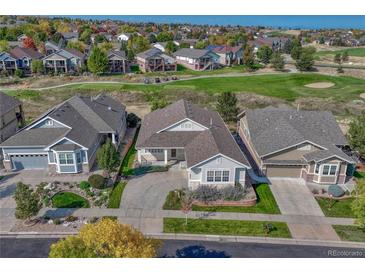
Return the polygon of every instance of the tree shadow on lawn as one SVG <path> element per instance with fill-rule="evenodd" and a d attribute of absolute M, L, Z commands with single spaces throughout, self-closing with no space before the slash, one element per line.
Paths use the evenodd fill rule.
<path fill-rule="evenodd" d="M 175 256 L 171 256 L 165 255 L 161 257 L 165 258 L 228 258 L 232 257 L 224 252 L 226 251 L 222 251 L 207 249 L 202 245 L 190 245 L 192 246 L 187 246 L 176 250 Z"/>

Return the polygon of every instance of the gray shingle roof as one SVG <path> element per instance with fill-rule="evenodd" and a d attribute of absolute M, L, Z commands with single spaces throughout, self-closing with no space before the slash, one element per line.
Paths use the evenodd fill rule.
<path fill-rule="evenodd" d="M 231 135 L 224 123 L 222 119 L 217 112 L 205 109 L 191 103 L 185 100 L 180 100 L 162 109 L 157 110 L 146 115 L 142 122 L 142 124 L 136 144 L 136 148 L 145 148 L 184 147 L 188 167 L 192 166 L 220 153 L 237 161 L 245 165 L 249 166 L 248 162 Z M 176 132 L 166 131 L 158 132 L 179 122 L 187 118 L 207 128 L 202 131 L 182 131 Z"/>
<path fill-rule="evenodd" d="M 22 146 L 39 146 L 41 147 L 46 146 L 64 136 L 70 131 L 68 128 L 36 128 L 29 130 L 22 130 L 8 139 L 2 143 L 0 145 L 5 147 Z"/>
<path fill-rule="evenodd" d="M 75 96 L 55 107 L 46 114 L 41 116 L 37 121 L 48 116 L 70 127 L 70 128 L 51 128 L 44 129 L 40 129 L 32 128 L 28 130 L 23 130 L 8 139 L 5 144 L 17 145 L 19 146 L 34 145 L 32 140 L 28 141 L 29 138 L 35 138 L 34 142 L 40 142 L 35 145 L 42 145 L 47 146 L 60 139 L 66 137 L 83 146 L 89 148 L 93 146 L 101 132 L 115 132 L 121 127 L 122 120 L 125 115 L 125 107 L 110 97 L 105 95 L 100 95 L 93 98 L 89 97 Z M 31 127 L 36 121 L 27 127 Z M 46 132 L 43 137 L 42 132 Z M 57 136 L 59 138 L 52 138 Z"/>
<path fill-rule="evenodd" d="M 2 92 L 0 92 L 0 115 L 2 115 L 15 108 L 21 105 L 21 102 L 17 99 Z"/>
<path fill-rule="evenodd" d="M 299 111 L 292 109 L 280 109 L 269 107 L 264 109 L 246 110 L 246 117 L 249 129 L 251 139 L 256 150 L 260 156 L 267 155 L 294 145 L 308 141 L 327 149 L 334 147 L 334 145 L 346 145 L 347 141 L 340 129 L 334 117 L 330 112 L 324 111 Z M 339 149 L 334 152 L 343 153 Z"/>
<path fill-rule="evenodd" d="M 200 58 L 206 55 L 211 52 L 209 50 L 201 49 L 200 49 L 183 48 L 178 50 L 172 54 L 175 56 L 179 56 L 192 58 L 195 59 Z"/>
<path fill-rule="evenodd" d="M 21 59 L 25 57 L 27 57 L 33 59 L 40 59 L 44 56 L 42 54 L 35 50 L 28 48 L 18 47 L 18 46 L 14 48 L 9 52 L 14 58 Z"/>

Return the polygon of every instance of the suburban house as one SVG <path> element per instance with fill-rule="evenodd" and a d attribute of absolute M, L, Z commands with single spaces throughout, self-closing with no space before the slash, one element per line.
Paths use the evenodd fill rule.
<path fill-rule="evenodd" d="M 4 72 L 10 74 L 14 74 L 15 70 L 18 69 L 17 64 L 17 60 L 8 53 L 4 52 L 0 52 L 0 72 Z"/>
<path fill-rule="evenodd" d="M 49 55 L 53 53 L 58 51 L 64 47 L 64 44 L 62 39 L 61 38 L 58 44 L 57 44 L 52 41 L 49 41 L 45 42 L 45 47 L 46 55 Z"/>
<path fill-rule="evenodd" d="M 130 71 L 130 66 L 129 62 L 126 57 L 125 51 L 122 51 L 110 50 L 107 55 L 109 62 L 108 72 L 111 73 L 126 73 Z"/>
<path fill-rule="evenodd" d="M 5 141 L 0 146 L 3 152 L 4 158 L 3 163 L 6 170 L 11 171 L 26 169 L 33 169 L 48 170 L 50 174 L 63 173 L 88 173 L 92 168 L 95 162 L 97 149 L 109 138 L 117 147 L 124 136 L 126 129 L 126 115 L 125 106 L 108 96 L 104 95 L 99 95 L 94 97 L 75 96 L 67 100 L 48 111 L 29 125 Z"/>
<path fill-rule="evenodd" d="M 79 35 L 77 31 L 73 32 L 62 32 L 60 33 L 62 37 L 65 41 L 78 41 L 79 37 Z"/>
<path fill-rule="evenodd" d="M 117 36 L 117 40 L 120 42 L 127 42 L 130 38 L 132 35 L 132 33 L 122 33 Z"/>
<path fill-rule="evenodd" d="M 31 66 L 32 60 L 40 60 L 43 56 L 42 54 L 37 51 L 33 50 L 34 49 L 20 47 L 16 47 L 9 51 L 11 56 L 13 56 L 17 61 L 17 68 L 23 70 L 25 74 L 31 74 Z"/>
<path fill-rule="evenodd" d="M 253 41 L 249 41 L 248 43 L 252 46 L 254 47 L 254 52 L 257 52 L 259 48 L 265 45 L 269 47 L 274 51 L 278 51 L 282 50 L 286 41 L 290 40 L 289 38 L 283 37 L 268 37 L 264 36 L 266 37 L 259 37 Z"/>
<path fill-rule="evenodd" d="M 156 48 L 152 48 L 148 50 L 140 53 L 138 53 L 136 59 L 141 71 L 145 72 L 166 71 L 176 71 L 177 67 L 175 59 L 168 55 L 164 53 L 160 50 Z"/>
<path fill-rule="evenodd" d="M 24 124 L 24 116 L 22 108 L 22 103 L 17 99 L 11 96 L 9 96 L 2 92 L 0 92 L 0 143 L 4 141 L 17 132 Z"/>
<path fill-rule="evenodd" d="M 140 165 L 171 165 L 176 164 L 181 168 L 186 169 L 189 187 L 193 189 L 202 184 L 218 186 L 233 184 L 237 182 L 244 184 L 247 176 L 246 170 L 251 168 L 247 160 L 220 116 L 217 112 L 205 109 L 191 103 L 185 100 L 180 100 L 162 109 L 151 112 L 144 117 L 136 144 L 136 148 L 138 152 L 138 161 Z"/>
<path fill-rule="evenodd" d="M 79 71 L 81 67 L 85 64 L 86 59 L 84 54 L 75 49 L 69 48 L 71 49 L 61 49 L 54 52 L 46 56 L 42 59 L 46 74 L 50 72 L 56 73 L 66 73 L 74 71 Z"/>
<path fill-rule="evenodd" d="M 344 184 L 350 176 L 352 176 L 354 160 L 345 153 L 347 142 L 334 117 L 330 112 L 322 111 L 300 111 L 292 109 L 279 109 L 271 107 L 261 109 L 249 110 L 244 111 L 241 116 L 238 127 L 239 134 L 256 163 L 260 172 L 270 178 L 278 177 L 283 178 L 300 179 L 306 182 L 322 184 Z"/>
<path fill-rule="evenodd" d="M 190 69 L 199 71 L 206 70 L 211 70 L 217 68 L 219 65 L 219 55 L 209 50 L 187 48 L 183 48 L 178 50 L 174 53 L 177 63 L 181 64 L 185 66 Z"/>
<path fill-rule="evenodd" d="M 241 64 L 243 59 L 243 50 L 242 46 L 237 46 L 233 47 L 229 46 L 209 45 L 206 49 L 212 51 L 218 55 L 219 55 L 219 59 L 218 61 L 221 65 L 225 66 L 229 66 L 233 64 Z"/>
<path fill-rule="evenodd" d="M 156 42 L 158 43 L 154 43 L 153 46 L 154 47 L 162 51 L 163 52 L 167 51 L 166 50 L 166 48 L 167 42 Z"/>

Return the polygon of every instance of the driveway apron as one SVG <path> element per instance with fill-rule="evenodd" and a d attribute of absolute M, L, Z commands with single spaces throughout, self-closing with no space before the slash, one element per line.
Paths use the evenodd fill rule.
<path fill-rule="evenodd" d="M 276 179 L 270 178 L 271 183 L 270 187 L 282 214 L 285 215 L 318 216 L 324 216 L 323 212 L 308 187 L 297 179 Z M 300 239 L 333 240 L 340 240 L 340 239 L 334 230 L 331 225 L 323 224 L 317 224 L 289 223 L 288 226 L 293 238 Z"/>

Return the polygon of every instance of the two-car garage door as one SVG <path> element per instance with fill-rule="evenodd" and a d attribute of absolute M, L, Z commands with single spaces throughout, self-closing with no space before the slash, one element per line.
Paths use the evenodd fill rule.
<path fill-rule="evenodd" d="M 279 165 L 281 166 L 275 165 L 268 165 L 266 168 L 266 176 L 269 177 L 274 177 L 287 178 L 285 177 L 292 178 L 300 178 L 301 176 L 301 166 L 285 166 Z"/>
<path fill-rule="evenodd" d="M 48 158 L 47 154 L 25 154 L 23 155 L 11 155 L 11 160 L 13 168 L 13 169 L 17 170 L 28 169 L 46 169 L 48 166 Z"/>

